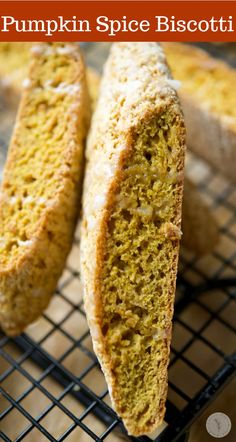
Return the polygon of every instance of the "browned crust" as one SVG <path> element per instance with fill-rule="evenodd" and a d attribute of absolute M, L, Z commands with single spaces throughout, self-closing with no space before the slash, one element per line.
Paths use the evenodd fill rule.
<path fill-rule="evenodd" d="M 89 113 L 89 101 L 85 76 L 84 64 L 78 47 L 72 44 L 73 52 L 70 56 L 78 60 L 77 71 L 75 75 L 75 83 L 80 83 L 80 90 L 74 101 L 76 105 L 73 112 L 74 118 L 70 124 L 70 129 L 65 152 L 65 165 L 57 172 L 61 182 L 60 187 L 55 193 L 51 207 L 46 207 L 42 213 L 33 236 L 33 242 L 24 253 L 6 266 L 0 265 L 0 326 L 9 335 L 16 335 L 22 332 L 26 326 L 37 318 L 47 305 L 56 287 L 57 282 L 65 264 L 66 258 L 72 244 L 74 228 L 78 213 L 82 174 L 83 174 L 83 147 L 88 125 Z M 10 146 L 1 189 L 2 195 L 7 184 L 9 172 L 14 166 L 14 154 L 17 147 L 17 135 L 20 130 L 21 119 L 24 115 L 28 98 L 31 92 L 31 86 L 23 93 L 14 131 Z M 29 71 L 29 80 L 36 71 L 37 62 L 32 61 Z M 39 287 L 41 291 L 39 296 L 34 295 Z M 42 52 L 48 45 L 41 44 Z M 50 237 L 49 232 L 54 232 L 54 239 Z M 0 199 L 0 208 L 5 203 Z M 42 56 L 37 53 L 37 57 Z"/>
<path fill-rule="evenodd" d="M 101 278 L 103 266 L 108 224 L 114 204 L 114 196 L 122 178 L 122 166 L 127 160 L 132 152 L 136 130 L 141 121 L 149 121 L 152 117 L 157 117 L 164 111 L 171 108 L 175 112 L 179 134 L 180 143 L 182 151 L 179 156 L 179 171 L 183 171 L 184 163 L 185 130 L 177 96 L 172 88 L 168 89 L 166 94 L 158 98 L 156 104 L 152 105 L 147 99 L 146 107 L 140 112 L 137 108 L 132 116 L 132 110 L 127 122 L 126 130 L 120 134 L 119 144 L 125 147 L 118 156 L 118 161 L 115 165 L 114 173 L 106 187 L 107 193 L 101 212 L 97 213 L 96 226 L 89 231 L 88 224 L 89 218 L 86 207 L 93 204 L 92 200 L 99 191 L 101 182 L 97 179 L 91 182 L 90 176 L 91 170 L 102 166 L 103 158 L 98 165 L 94 156 L 96 145 L 96 141 L 100 135 L 106 143 L 106 132 L 104 127 L 97 136 L 96 130 L 99 125 L 100 112 L 105 92 L 104 88 L 107 83 L 113 84 L 110 70 L 112 65 L 117 67 L 115 58 L 119 59 L 123 47 L 132 58 L 138 55 L 134 52 L 150 51 L 158 59 L 159 47 L 155 55 L 155 47 L 148 43 L 130 43 L 128 44 L 114 44 L 104 76 L 99 103 L 93 120 L 90 138 L 88 145 L 88 155 L 90 162 L 86 175 L 84 190 L 84 216 L 82 230 L 82 241 L 81 246 L 82 252 L 81 267 L 84 286 L 85 302 L 85 307 L 93 341 L 94 349 L 98 357 L 105 375 L 114 408 L 122 418 L 129 434 L 138 435 L 151 432 L 163 421 L 165 410 L 165 403 L 167 391 L 167 367 L 169 358 L 170 336 L 166 338 L 166 350 L 162 360 L 161 398 L 161 406 L 156 411 L 156 418 L 150 423 L 142 428 L 133 418 L 131 409 L 129 415 L 123 413 L 119 400 L 119 387 L 116 381 L 109 356 L 106 349 L 106 343 L 101 331 L 102 318 L 103 314 L 101 298 Z M 168 324 L 170 330 L 173 311 L 173 306 L 175 291 L 175 284 L 178 260 L 179 241 L 175 239 L 173 243 L 176 251 L 171 278 L 169 296 Z M 178 200 L 176 204 L 176 225 L 180 228 L 183 180 L 182 177 L 177 185 Z M 165 62 L 160 53 L 160 61 L 165 73 L 163 78 L 169 78 Z M 149 80 L 152 81 L 152 74 Z M 104 128 L 105 133 L 101 133 Z"/>

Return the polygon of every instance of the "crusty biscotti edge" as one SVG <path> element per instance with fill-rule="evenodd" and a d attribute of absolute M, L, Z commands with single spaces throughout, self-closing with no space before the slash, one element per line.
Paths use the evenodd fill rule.
<path fill-rule="evenodd" d="M 208 110 L 206 106 L 192 95 L 180 87 L 178 91 L 184 114 L 187 131 L 187 146 L 194 152 L 210 163 L 214 167 L 235 183 L 236 177 L 235 173 L 236 155 L 236 129 L 232 128 L 224 115 L 221 116 Z M 168 59 L 168 46 L 172 51 L 174 46 L 184 49 L 185 54 L 196 54 L 196 58 L 199 57 L 199 60 L 212 61 L 220 67 L 230 72 L 233 71 L 236 79 L 236 71 L 223 61 L 212 57 L 205 50 L 182 43 L 162 43 L 164 50 L 167 49 L 167 61 Z M 181 55 L 178 62 L 181 63 Z M 232 88 L 231 83 L 228 88 Z M 202 69 L 204 72 L 204 65 Z"/>
<path fill-rule="evenodd" d="M 126 146 L 119 158 L 119 162 L 112 181 L 110 185 L 106 200 L 106 210 L 100 222 L 100 233 L 97 238 L 91 237 L 90 241 L 95 241 L 94 248 L 96 251 L 96 258 L 90 257 L 94 263 L 94 267 L 91 272 L 86 264 L 86 255 L 85 251 L 86 245 L 83 241 L 83 231 L 86 230 L 83 222 L 82 229 L 82 236 L 81 249 L 82 247 L 81 265 L 84 293 L 85 309 L 90 330 L 92 337 L 94 350 L 102 366 L 106 379 L 113 407 L 122 418 L 127 430 L 129 434 L 136 436 L 152 432 L 159 425 L 163 422 L 165 411 L 165 404 L 168 386 L 167 379 L 167 368 L 169 360 L 171 333 L 166 342 L 166 351 L 162 361 L 163 370 L 162 383 L 162 390 L 160 394 L 162 397 L 162 403 L 157 412 L 156 419 L 147 427 L 140 428 L 137 422 L 123 416 L 119 409 L 119 403 L 115 400 L 116 392 L 119 388 L 116 383 L 116 380 L 112 374 L 111 365 L 107 354 L 104 347 L 104 338 L 101 332 L 101 322 L 100 318 L 101 304 L 99 290 L 99 282 L 101 271 L 103 264 L 103 252 L 106 235 L 107 225 L 114 202 L 114 196 L 116 189 L 119 184 L 119 178 L 122 171 L 122 165 L 130 155 L 130 151 L 132 144 L 132 135 L 134 127 L 127 136 Z M 182 113 L 180 109 L 179 100 L 176 94 L 172 94 L 168 101 L 165 102 L 165 109 L 169 106 L 174 106 L 179 119 L 180 135 L 180 143 L 182 147 L 181 169 L 183 172 L 184 167 L 185 137 L 185 131 Z M 173 308 L 175 293 L 175 285 L 178 261 L 179 241 L 177 241 L 176 258 L 173 264 L 171 287 L 172 292 L 170 305 L 169 316 L 170 328 L 173 315 Z M 183 173 L 182 177 L 179 181 L 179 202 L 177 210 L 176 223 L 180 228 L 181 218 L 182 197 L 183 185 Z M 142 115 L 142 120 L 149 121 L 150 115 L 147 111 L 146 115 Z M 164 110 L 161 106 L 157 110 L 157 116 Z"/>
<path fill-rule="evenodd" d="M 37 318 L 47 306 L 52 295 L 56 288 L 57 282 L 63 270 L 66 258 L 71 248 L 75 226 L 80 205 L 80 199 L 83 170 L 84 143 L 89 123 L 90 111 L 90 102 L 87 87 L 84 62 L 80 52 L 79 45 L 75 51 L 73 47 L 73 55 L 78 61 L 78 69 L 77 78 L 81 85 L 78 100 L 78 105 L 73 111 L 72 115 L 74 117 L 70 135 L 72 140 L 68 139 L 68 150 L 65 165 L 58 173 L 62 180 L 65 178 L 63 190 L 58 191 L 55 195 L 55 203 L 46 209 L 39 224 L 37 232 L 34 236 L 32 244 L 24 254 L 11 266 L 0 270 L 0 325 L 6 334 L 14 336 L 22 332 L 26 326 Z M 30 89 L 30 85 L 23 93 L 19 109 L 15 127 L 10 145 L 8 158 L 5 170 L 5 176 L 9 167 L 14 167 L 14 150 L 17 139 L 17 132 L 21 116 L 24 112 L 25 99 Z M 75 144 L 78 148 L 79 164 L 72 164 Z M 29 69 L 29 78 L 34 68 L 33 61 Z M 80 171 L 80 179 L 78 179 L 78 166 Z M 66 165 L 71 163 L 71 169 Z M 51 231 L 54 235 L 51 241 Z M 38 290 L 39 295 L 35 296 Z M 73 182 L 77 183 L 75 187 Z"/>

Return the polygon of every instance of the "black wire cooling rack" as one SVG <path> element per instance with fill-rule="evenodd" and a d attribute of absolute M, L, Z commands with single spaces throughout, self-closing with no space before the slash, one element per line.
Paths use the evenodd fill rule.
<path fill-rule="evenodd" d="M 169 389 L 165 422 L 158 434 L 148 437 L 128 437 L 120 420 L 112 409 L 105 381 L 94 353 L 83 307 L 79 269 L 79 228 L 75 236 L 74 245 L 65 270 L 51 303 L 45 314 L 22 335 L 13 339 L 0 334 L 0 441 L 75 441 L 86 442 L 90 440 L 116 442 L 124 439 L 142 442 L 154 441 L 161 442 L 183 441 L 187 439 L 190 426 L 235 374 L 235 363 L 236 277 L 236 189 L 203 162 L 189 154 L 187 161 L 187 173 L 197 185 L 202 196 L 211 208 L 218 222 L 220 230 L 220 239 L 212 254 L 198 259 L 191 251 L 182 250 L 180 260 L 175 311 L 173 336 L 169 372 Z M 10 133 L 9 127 L 4 122 L 4 134 L 0 140 L 2 154 Z M 4 115 L 6 119 L 6 109 L 4 105 Z"/>

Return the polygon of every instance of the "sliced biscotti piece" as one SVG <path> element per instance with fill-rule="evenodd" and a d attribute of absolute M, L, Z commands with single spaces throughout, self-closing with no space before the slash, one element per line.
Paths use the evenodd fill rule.
<path fill-rule="evenodd" d="M 236 158 L 236 95 L 232 87 L 236 81 L 236 70 L 230 67 L 225 63 L 210 56 L 206 52 L 195 47 L 179 43 L 164 43 L 164 47 L 174 78 L 181 81 L 181 86 L 178 92 L 182 103 L 187 131 L 187 146 L 208 161 L 215 167 L 229 178 L 235 182 L 236 178 L 235 170 Z"/>
<path fill-rule="evenodd" d="M 163 421 L 167 388 L 167 373 L 179 246 L 185 141 L 185 133 L 183 120 L 178 99 L 174 89 L 175 83 L 171 80 L 162 49 L 154 43 L 118 43 L 113 45 L 106 65 L 97 106 L 93 119 L 87 149 L 88 162 L 84 187 L 81 255 L 82 273 L 85 295 L 85 307 L 95 350 L 105 374 L 114 408 L 122 418 L 129 434 L 138 435 L 152 431 Z"/>
<path fill-rule="evenodd" d="M 183 246 L 198 256 L 200 256 L 211 253 L 219 240 L 219 229 L 216 221 L 209 207 L 206 205 L 199 192 L 190 179 L 185 177 L 182 219 L 182 229 L 183 235 L 181 241 L 181 246 Z"/>
<path fill-rule="evenodd" d="M 38 45 L 29 70 L 28 79 L 22 98 L 8 154 L 0 196 L 0 325 L 8 335 L 14 335 L 19 333 L 43 311 L 56 287 L 57 281 L 63 269 L 67 255 L 71 246 L 79 204 L 81 181 L 83 170 L 83 150 L 89 117 L 89 102 L 85 76 L 85 68 L 78 46 L 74 44 L 53 44 Z"/>
<path fill-rule="evenodd" d="M 205 203 L 200 193 L 189 177 L 185 179 L 182 219 L 182 230 L 183 234 L 181 240 L 181 245 L 198 256 L 201 256 L 212 252 L 218 241 L 219 237 L 219 230 L 216 221 L 209 208 Z M 100 75 L 95 71 L 88 68 L 87 71 L 87 75 L 89 91 L 92 98 L 92 107 L 95 107 L 99 93 Z"/>

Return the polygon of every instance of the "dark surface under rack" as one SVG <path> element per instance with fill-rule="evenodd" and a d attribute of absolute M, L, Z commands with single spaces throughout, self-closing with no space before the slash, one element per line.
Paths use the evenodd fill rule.
<path fill-rule="evenodd" d="M 152 440 L 159 442 L 184 441 L 192 423 L 210 402 L 232 378 L 235 373 L 235 363 L 236 277 L 236 188 L 201 161 L 189 154 L 187 162 L 187 171 L 216 216 L 220 227 L 220 240 L 213 253 L 206 257 L 198 258 L 189 251 L 182 250 L 179 269 L 171 357 L 169 369 L 169 391 L 167 404 L 166 423 L 158 435 L 152 437 L 128 438 L 121 422 L 110 406 L 110 401 L 104 378 L 92 349 L 91 340 L 85 318 L 82 299 L 80 277 L 78 272 L 79 250 L 79 236 L 76 232 L 74 244 L 66 269 L 59 283 L 57 292 L 45 314 L 21 336 L 13 339 L 0 334 L 0 441 L 76 441 L 85 442 L 91 440 L 112 442 L 126 439 L 146 442 Z M 6 107 L 0 109 L 2 116 L 4 110 L 4 132 L 0 141 L 2 154 L 9 137 L 11 122 L 11 109 L 7 120 Z M 93 47 L 88 55 L 92 55 Z"/>

